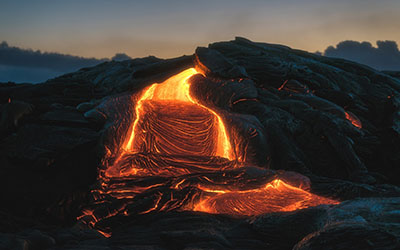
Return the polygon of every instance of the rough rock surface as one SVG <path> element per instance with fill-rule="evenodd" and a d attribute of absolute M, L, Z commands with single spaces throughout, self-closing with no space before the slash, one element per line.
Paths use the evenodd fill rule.
<path fill-rule="evenodd" d="M 0 209 L 0 249 L 322 249 L 399 249 L 400 231 L 400 167 L 400 81 L 398 72 L 380 72 L 366 66 L 341 59 L 328 58 L 278 45 L 253 42 L 243 38 L 237 38 L 233 41 L 213 43 L 207 48 L 198 48 L 194 55 L 166 60 L 150 57 L 117 62 L 108 62 L 59 77 L 40 84 L 0 84 L 0 168 L 2 205 Z M 111 135 L 122 129 L 110 124 L 122 112 L 133 112 L 126 100 L 132 94 L 155 82 L 160 82 L 189 67 L 195 67 L 205 75 L 193 80 L 192 91 L 207 96 L 201 99 L 211 105 L 228 111 L 250 127 L 263 133 L 251 143 L 255 156 L 254 163 L 273 169 L 299 172 L 311 180 L 310 190 L 314 193 L 343 201 L 340 205 L 315 207 L 296 211 L 267 214 L 249 218 L 238 218 L 194 212 L 164 212 L 113 218 L 106 222 L 113 225 L 113 234 L 109 239 L 76 221 L 89 197 L 90 191 L 96 180 L 98 167 L 105 154 L 113 154 L 105 145 L 119 141 Z"/>

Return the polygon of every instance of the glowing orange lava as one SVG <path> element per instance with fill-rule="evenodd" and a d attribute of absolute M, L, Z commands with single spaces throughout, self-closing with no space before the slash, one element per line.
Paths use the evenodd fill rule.
<path fill-rule="evenodd" d="M 233 156 L 231 147 L 224 124 L 221 117 L 216 112 L 194 101 L 190 94 L 189 90 L 190 86 L 187 80 L 192 76 L 199 73 L 194 68 L 190 68 L 168 79 L 161 84 L 155 83 L 146 89 L 138 101 L 135 108 L 136 118 L 132 126 L 130 134 L 123 146 L 125 151 L 132 153 L 138 152 L 138 145 L 135 144 L 135 139 L 139 133 L 147 131 L 137 131 L 138 124 L 144 112 L 144 104 L 146 100 L 159 101 L 170 101 L 194 104 L 206 110 L 212 114 L 217 118 L 218 126 L 217 149 L 214 156 L 220 156 L 232 160 Z"/>
<path fill-rule="evenodd" d="M 276 179 L 260 188 L 242 191 L 218 190 L 213 190 L 203 189 L 207 194 L 207 196 L 194 205 L 194 211 L 198 211 L 216 214 L 226 214 L 240 216 L 250 216 L 273 212 L 279 212 L 292 211 L 322 204 L 337 204 L 340 202 L 312 194 L 307 191 L 301 189 L 290 185 L 279 179 Z"/>
<path fill-rule="evenodd" d="M 346 113 L 345 111 L 346 119 L 350 121 L 353 125 L 354 126 L 360 129 L 362 128 L 362 124 L 360 120 L 352 113 L 348 111 Z"/>
<path fill-rule="evenodd" d="M 101 225 L 103 220 L 116 216 L 125 216 L 175 210 L 176 211 L 188 210 L 218 214 L 225 214 L 239 216 L 252 216 L 270 212 L 289 211 L 324 204 L 337 204 L 337 201 L 315 195 L 307 191 L 284 182 L 298 183 L 279 175 L 275 171 L 248 165 L 235 158 L 229 137 L 234 135 L 228 133 L 222 118 L 217 112 L 197 102 L 190 94 L 189 78 L 198 73 L 194 68 L 190 68 L 160 83 L 154 83 L 142 91 L 138 99 L 132 98 L 132 105 L 135 105 L 133 119 L 118 155 L 104 160 L 105 170 L 99 171 L 99 188 L 91 191 L 94 202 L 78 219 L 94 228 L 107 237 L 111 234 L 110 229 Z"/>

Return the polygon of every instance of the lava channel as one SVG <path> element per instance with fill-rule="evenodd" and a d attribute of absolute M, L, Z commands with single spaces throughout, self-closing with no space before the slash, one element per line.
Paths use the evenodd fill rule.
<path fill-rule="evenodd" d="M 286 212 L 324 204 L 338 204 L 338 202 L 334 200 L 315 195 L 307 191 L 293 186 L 279 179 L 275 179 L 264 186 L 260 188 L 248 190 L 240 191 L 209 189 L 202 189 L 208 194 L 196 203 L 193 210 L 203 212 L 215 214 L 225 214 L 239 216 L 250 216 L 274 212 Z"/>
<path fill-rule="evenodd" d="M 337 201 L 315 195 L 307 191 L 292 185 L 274 175 L 272 170 L 264 177 L 260 175 L 248 175 L 246 171 L 246 163 L 237 161 L 232 148 L 228 126 L 217 112 L 197 102 L 190 94 L 189 78 L 198 73 L 194 68 L 190 68 L 168 79 L 162 83 L 155 83 L 143 90 L 135 103 L 133 118 L 119 154 L 113 161 L 105 160 L 105 171 L 99 171 L 99 188 L 93 190 L 94 204 L 84 212 L 80 219 L 93 227 L 104 231 L 104 227 L 96 226 L 104 219 L 108 219 L 117 215 L 124 216 L 154 212 L 177 210 L 187 210 L 217 214 L 225 214 L 237 216 L 250 216 L 273 212 L 290 211 L 323 204 L 337 204 Z M 258 189 L 250 185 L 256 181 Z M 270 171 L 263 169 L 264 173 Z"/>

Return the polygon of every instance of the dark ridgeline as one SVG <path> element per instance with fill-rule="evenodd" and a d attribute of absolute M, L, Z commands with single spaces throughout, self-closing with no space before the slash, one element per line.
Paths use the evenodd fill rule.
<path fill-rule="evenodd" d="M 0 43 L 0 82 L 18 82 L 35 83 L 42 82 L 46 80 L 60 75 L 78 70 L 82 68 L 95 66 L 103 62 L 109 61 L 109 59 L 103 58 L 104 59 L 87 58 L 58 53 L 42 52 L 39 50 L 22 49 L 14 46 L 9 46 L 7 42 L 4 41 Z M 130 57 L 122 53 L 118 53 L 110 59 L 114 61 L 119 61 L 131 59 Z"/>

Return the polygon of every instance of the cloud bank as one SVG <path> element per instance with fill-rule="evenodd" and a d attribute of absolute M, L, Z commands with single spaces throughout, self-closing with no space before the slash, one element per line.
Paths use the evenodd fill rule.
<path fill-rule="evenodd" d="M 40 52 L 39 50 L 35 51 L 28 49 L 23 49 L 16 47 L 9 46 L 4 40 L 0 45 L 0 82 L 6 82 L 10 81 L 15 82 L 31 82 L 33 83 L 42 82 L 65 73 L 72 72 L 84 67 L 90 67 L 109 60 L 105 58 L 104 59 L 88 58 L 81 57 L 57 53 Z M 118 53 L 110 60 L 125 60 L 130 59 L 130 57 L 122 53 Z"/>
<path fill-rule="evenodd" d="M 323 55 L 331 57 L 335 57 L 342 58 L 350 60 L 367 65 L 376 69 L 381 70 L 389 70 L 400 71 L 400 52 L 397 43 L 394 41 L 377 41 L 376 43 L 377 47 L 374 47 L 371 43 L 367 42 L 362 42 L 352 41 L 346 40 L 348 41 L 343 41 L 337 44 L 336 47 L 330 46 L 324 51 Z"/>

